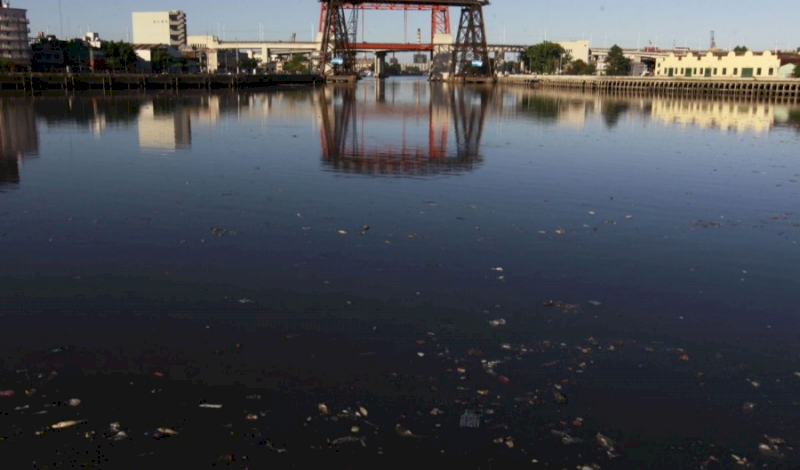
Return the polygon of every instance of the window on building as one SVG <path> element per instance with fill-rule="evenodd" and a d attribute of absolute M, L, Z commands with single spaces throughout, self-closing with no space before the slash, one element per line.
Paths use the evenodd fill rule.
<path fill-rule="evenodd" d="M 762 69 L 761 68 L 757 68 L 757 74 L 759 77 L 762 73 Z"/>
<path fill-rule="evenodd" d="M 722 74 L 724 77 L 727 73 L 727 68 L 722 68 Z"/>
<path fill-rule="evenodd" d="M 719 69 L 715 68 L 713 70 L 713 75 L 717 76 L 716 75 L 718 74 L 718 70 Z"/>
<path fill-rule="evenodd" d="M 737 75 L 738 73 L 738 68 L 734 68 L 733 71 L 733 75 Z"/>
<path fill-rule="evenodd" d="M 772 76 L 774 74 L 774 70 L 773 68 L 769 68 L 768 73 L 769 76 Z"/>

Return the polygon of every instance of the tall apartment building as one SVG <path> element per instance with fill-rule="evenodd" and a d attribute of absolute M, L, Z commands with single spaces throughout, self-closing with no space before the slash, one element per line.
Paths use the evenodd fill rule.
<path fill-rule="evenodd" d="M 187 45 L 187 37 L 186 16 L 184 12 L 179 11 L 157 12 L 135 12 L 132 14 L 133 30 L 133 44 L 160 44 L 179 47 Z"/>
<path fill-rule="evenodd" d="M 28 22 L 25 9 L 11 8 L 9 3 L 3 1 L 0 5 L 0 62 L 7 62 L 19 67 L 25 68 L 29 67 L 31 58 L 31 51 L 28 37 L 29 31 Z"/>

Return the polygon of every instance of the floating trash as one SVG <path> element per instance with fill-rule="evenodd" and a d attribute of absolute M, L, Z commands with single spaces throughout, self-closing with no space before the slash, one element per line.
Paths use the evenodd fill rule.
<path fill-rule="evenodd" d="M 761 443 L 758 447 L 759 453 L 764 456 L 775 459 L 783 459 L 785 456 L 779 449 L 776 445 L 770 445 Z"/>
<path fill-rule="evenodd" d="M 65 429 L 76 425 L 85 422 L 85 420 L 69 420 L 65 421 L 62 421 L 51 425 L 51 428 L 55 430 L 61 429 Z"/>
<path fill-rule="evenodd" d="M 427 436 L 422 436 L 414 434 L 410 430 L 406 429 L 399 424 L 396 424 L 395 429 L 396 433 L 400 436 L 403 437 L 420 439 L 425 437 Z"/>
<path fill-rule="evenodd" d="M 81 401 L 82 400 L 75 398 L 73 398 L 68 401 L 68 405 L 74 407 L 76 407 L 80 405 Z"/>
<path fill-rule="evenodd" d="M 337 445 L 353 443 L 360 443 L 364 447 L 366 447 L 366 443 L 363 437 L 359 438 L 351 436 L 341 437 L 336 439 L 331 442 L 332 445 Z"/>
<path fill-rule="evenodd" d="M 319 413 L 325 415 L 329 414 L 329 410 L 326 404 L 324 403 L 319 403 L 318 406 Z"/>
<path fill-rule="evenodd" d="M 221 404 L 216 404 L 202 403 L 198 406 L 201 408 L 212 409 L 220 409 L 224 406 Z"/>
<path fill-rule="evenodd" d="M 497 327 L 506 325 L 506 320 L 502 318 L 498 318 L 500 319 L 497 319 L 489 321 L 489 324 L 494 327 Z"/>
<path fill-rule="evenodd" d="M 460 428 L 479 428 L 480 424 L 480 415 L 476 413 L 468 411 L 465 411 L 460 418 Z"/>

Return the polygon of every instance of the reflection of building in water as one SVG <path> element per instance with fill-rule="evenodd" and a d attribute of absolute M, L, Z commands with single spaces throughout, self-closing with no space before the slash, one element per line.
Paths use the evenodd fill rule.
<path fill-rule="evenodd" d="M 0 100 L 0 186 L 8 184 L 18 184 L 20 180 L 19 175 L 19 166 L 25 157 L 38 154 L 38 137 L 34 112 L 33 108 L 28 101 L 11 102 L 4 100 Z"/>
<path fill-rule="evenodd" d="M 652 106 L 652 115 L 654 119 L 670 124 L 677 124 L 683 126 L 693 125 L 703 128 L 718 128 L 724 131 L 732 130 L 738 132 L 749 130 L 759 133 L 768 132 L 774 123 L 775 116 L 774 106 L 770 103 L 754 102 L 705 101 L 674 99 L 653 99 Z"/>
<path fill-rule="evenodd" d="M 163 149 L 168 150 L 189 148 L 191 144 L 191 121 L 189 111 L 182 105 L 175 106 L 173 102 L 155 99 L 150 103 L 144 103 L 139 113 L 138 120 L 139 143 L 141 149 Z"/>
<path fill-rule="evenodd" d="M 397 100 L 392 92 L 387 93 L 382 82 L 377 82 L 373 102 L 357 104 L 356 89 L 350 86 L 323 88 L 318 93 L 318 100 L 323 161 L 338 171 L 389 174 L 419 174 L 468 171 L 481 161 L 479 150 L 485 118 L 492 95 L 492 88 L 453 87 L 446 84 L 424 84 L 426 90 L 416 90 L 415 98 L 409 101 Z"/>

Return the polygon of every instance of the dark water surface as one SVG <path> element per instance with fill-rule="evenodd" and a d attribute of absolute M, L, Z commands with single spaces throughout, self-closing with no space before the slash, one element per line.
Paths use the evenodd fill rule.
<path fill-rule="evenodd" d="M 0 359 L 4 364 L 0 388 L 15 394 L 0 398 L 0 452 L 33 469 L 93 463 L 107 469 L 131 461 L 149 469 L 176 458 L 202 468 L 217 463 L 247 468 L 304 466 L 324 457 L 333 468 L 381 465 L 401 459 L 475 468 L 740 468 L 798 468 L 800 436 L 800 159 L 800 107 L 770 103 L 550 93 L 511 87 L 470 88 L 399 79 L 347 88 L 291 89 L 261 93 L 0 97 Z M 481 414 L 479 429 L 458 427 L 465 409 Z M 61 430 L 48 427 L 63 420 L 85 421 Z M 398 424 L 425 438 L 397 434 Z M 224 405 L 220 410 L 198 407 L 205 401 Z M 345 436 L 364 438 L 363 442 L 332 441 Z M 615 441 L 610 450 L 598 433 Z"/>

